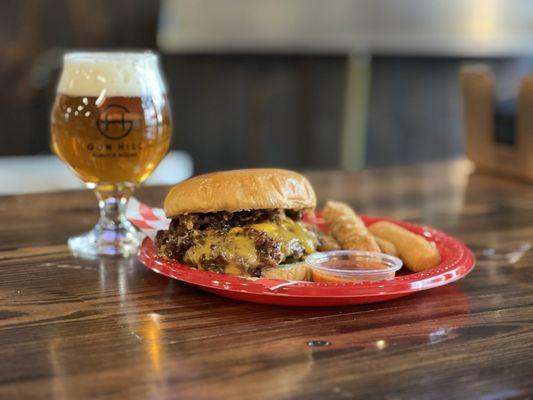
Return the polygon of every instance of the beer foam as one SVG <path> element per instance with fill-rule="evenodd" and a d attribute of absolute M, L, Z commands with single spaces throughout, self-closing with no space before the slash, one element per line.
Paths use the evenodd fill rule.
<path fill-rule="evenodd" d="M 166 92 L 159 68 L 158 56 L 153 52 L 75 52 L 64 55 L 62 74 L 57 89 L 59 93 L 70 96 L 79 96 L 98 97 L 102 96 L 123 97 L 157 96 Z"/>

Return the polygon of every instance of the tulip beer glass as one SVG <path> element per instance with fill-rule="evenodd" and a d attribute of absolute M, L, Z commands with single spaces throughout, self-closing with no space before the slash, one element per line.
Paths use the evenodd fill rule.
<path fill-rule="evenodd" d="M 139 243 L 139 234 L 124 215 L 127 202 L 134 189 L 148 177 L 165 155 L 169 147 L 171 136 L 171 118 L 166 89 L 160 72 L 158 56 L 151 52 L 128 53 L 110 52 L 74 52 L 64 55 L 63 67 L 51 116 L 51 147 L 54 153 L 72 169 L 75 174 L 85 182 L 88 187 L 95 190 L 100 210 L 100 219 L 94 228 L 86 234 L 69 239 L 69 246 L 75 254 L 92 257 L 102 255 L 127 256 L 135 253 Z"/>

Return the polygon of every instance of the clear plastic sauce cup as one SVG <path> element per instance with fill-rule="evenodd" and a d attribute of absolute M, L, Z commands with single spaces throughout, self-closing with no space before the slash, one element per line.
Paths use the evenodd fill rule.
<path fill-rule="evenodd" d="M 397 270 L 402 267 L 402 261 L 398 258 L 389 255 L 384 253 L 380 253 L 352 250 L 339 250 L 337 251 L 321 252 L 313 253 L 306 258 L 306 263 L 311 267 L 312 273 L 313 281 L 318 282 L 343 282 L 366 281 L 376 281 L 393 279 Z"/>

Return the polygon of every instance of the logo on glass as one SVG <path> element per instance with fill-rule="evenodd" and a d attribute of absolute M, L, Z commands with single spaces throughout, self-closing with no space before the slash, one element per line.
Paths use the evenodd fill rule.
<path fill-rule="evenodd" d="M 121 105 L 112 104 L 103 109 L 99 114 L 97 124 L 98 129 L 103 136 L 109 139 L 118 140 L 127 136 L 132 130 L 134 121 L 131 119 L 131 115 L 128 109 Z"/>

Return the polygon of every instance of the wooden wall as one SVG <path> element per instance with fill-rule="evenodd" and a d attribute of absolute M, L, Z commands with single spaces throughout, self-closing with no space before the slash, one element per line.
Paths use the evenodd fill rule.
<path fill-rule="evenodd" d="M 162 59 L 172 101 L 175 126 L 173 147 L 188 151 L 193 157 L 196 171 L 234 167 L 275 165 L 298 168 L 333 168 L 338 166 L 338 153 L 344 82 L 344 57 L 295 56 L 183 55 L 163 55 Z M 0 51 L 6 61 L 0 64 L 0 119 L 2 123 L 0 155 L 48 153 L 48 118 L 63 52 L 74 48 L 155 48 L 158 11 L 157 1 L 103 0 L 58 0 L 53 2 L 41 0 L 14 0 L 3 3 L 0 15 Z"/>
<path fill-rule="evenodd" d="M 36 154 L 48 152 L 48 116 L 52 101 L 63 52 L 69 49 L 121 47 L 154 48 L 155 44 L 155 36 L 158 13 L 158 3 L 150 0 L 135 1 L 133 6 L 131 0 L 52 0 L 7 0 L 0 3 L 0 52 L 2 60 L 0 64 L 0 119 L 2 123 L 0 155 Z"/>
<path fill-rule="evenodd" d="M 275 165 L 303 169 L 340 168 L 340 148 L 346 84 L 346 57 L 318 55 L 239 55 L 235 54 L 187 55 L 164 55 L 161 60 L 167 77 L 174 115 L 174 148 L 190 152 L 197 172 L 226 168 Z M 53 97 L 62 54 L 65 50 L 79 48 L 155 48 L 159 2 L 148 0 L 6 0 L 0 6 L 0 84 L 2 88 L 0 92 L 0 156 L 9 155 L 48 153 L 48 116 Z M 451 158 L 463 152 L 463 127 L 460 94 L 457 85 L 457 70 L 464 62 L 477 61 L 450 58 L 373 56 L 367 133 L 366 164 L 372 166 L 405 164 Z M 507 70 L 518 81 L 519 77 L 514 60 L 483 60 L 496 69 L 497 76 Z"/>
<path fill-rule="evenodd" d="M 345 57 L 212 55 L 208 56 L 166 56 L 165 63 L 174 112 L 174 123 L 175 145 L 189 152 L 194 157 L 195 169 L 202 171 L 215 169 L 273 165 L 296 168 L 334 168 L 339 166 L 339 151 L 345 80 L 344 71 Z"/>

